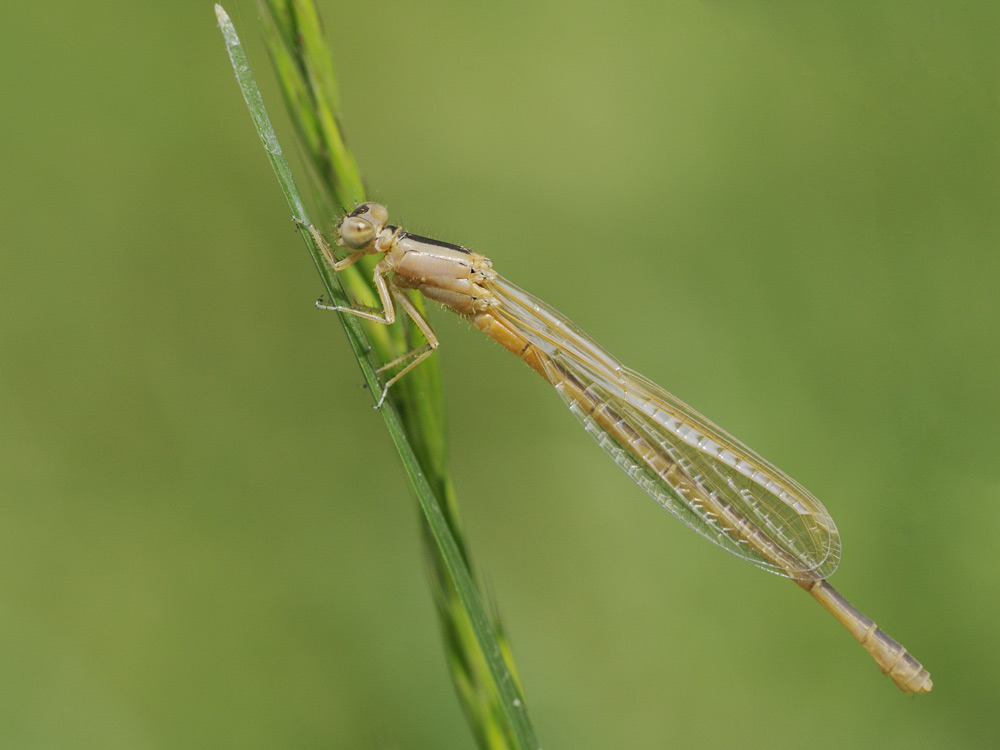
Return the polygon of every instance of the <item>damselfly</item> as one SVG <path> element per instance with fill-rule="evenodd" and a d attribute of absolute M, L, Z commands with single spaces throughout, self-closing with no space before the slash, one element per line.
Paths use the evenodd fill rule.
<path fill-rule="evenodd" d="M 386 207 L 371 202 L 359 205 L 339 222 L 337 244 L 351 252 L 340 260 L 315 227 L 307 226 L 335 271 L 343 270 L 367 255 L 381 255 L 372 276 L 382 309 L 318 305 L 384 324 L 395 322 L 397 305 L 411 318 L 428 343 L 380 367 L 379 372 L 400 368 L 387 380 L 377 405 L 381 407 L 390 386 L 432 354 L 440 343 L 430 326 L 406 294 L 412 288 L 463 317 L 521 359 L 554 386 L 564 401 L 598 443 L 638 485 L 687 525 L 726 550 L 769 571 L 791 578 L 845 625 L 901 690 L 908 693 L 928 692 L 933 685 L 927 670 L 900 645 L 850 604 L 825 579 L 834 572 L 840 558 L 840 538 L 834 522 L 822 504 L 800 484 L 659 386 L 621 364 L 560 313 L 495 273 L 488 258 L 460 246 L 407 233 L 401 227 L 389 225 Z"/>

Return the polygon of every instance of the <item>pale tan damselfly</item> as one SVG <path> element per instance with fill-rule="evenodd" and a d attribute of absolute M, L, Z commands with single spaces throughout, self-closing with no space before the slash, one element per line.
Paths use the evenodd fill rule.
<path fill-rule="evenodd" d="M 368 202 L 357 207 L 339 223 L 337 244 L 351 252 L 340 260 L 314 226 L 307 227 L 335 271 L 342 270 L 367 255 L 380 255 L 373 277 L 382 309 L 317 305 L 387 325 L 395 322 L 397 304 L 414 322 L 428 343 L 380 367 L 379 372 L 400 368 L 387 380 L 377 405 L 381 407 L 390 386 L 434 352 L 440 341 L 406 293 L 412 288 L 463 317 L 522 360 L 553 385 L 573 413 L 607 453 L 645 491 L 687 525 L 724 549 L 769 571 L 788 577 L 808 592 L 849 630 L 904 693 L 928 692 L 933 685 L 927 670 L 900 645 L 848 602 L 825 580 L 836 570 L 840 556 L 840 537 L 833 519 L 819 501 L 796 481 L 656 384 L 622 365 L 563 315 L 494 272 L 489 258 L 460 246 L 414 235 L 389 224 L 385 206 Z"/>

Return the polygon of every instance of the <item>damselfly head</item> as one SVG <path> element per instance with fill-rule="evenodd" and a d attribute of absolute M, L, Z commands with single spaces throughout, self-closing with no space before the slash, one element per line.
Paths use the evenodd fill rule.
<path fill-rule="evenodd" d="M 356 250 L 364 248 L 372 242 L 388 221 L 388 212 L 384 205 L 372 202 L 367 202 L 360 205 L 349 214 L 343 218 L 338 228 L 338 243 Z"/>

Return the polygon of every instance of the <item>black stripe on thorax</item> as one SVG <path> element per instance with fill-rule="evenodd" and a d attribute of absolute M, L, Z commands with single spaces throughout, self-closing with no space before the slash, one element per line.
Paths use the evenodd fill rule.
<path fill-rule="evenodd" d="M 471 251 L 464 247 L 454 244 L 435 239 L 404 232 L 403 236 L 418 242 L 440 247 L 460 252 L 466 254 L 471 254 Z"/>

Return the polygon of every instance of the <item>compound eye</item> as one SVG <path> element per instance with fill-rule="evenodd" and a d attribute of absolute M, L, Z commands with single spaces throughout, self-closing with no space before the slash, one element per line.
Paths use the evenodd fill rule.
<path fill-rule="evenodd" d="M 351 214 L 341 222 L 339 229 L 339 237 L 345 245 L 355 250 L 364 248 L 375 238 L 376 229 L 369 219 Z"/>
<path fill-rule="evenodd" d="M 388 222 L 388 211 L 384 205 L 374 202 L 367 202 L 358 207 L 355 213 L 363 207 L 366 212 L 366 218 L 373 223 L 378 230 Z"/>
<path fill-rule="evenodd" d="M 345 245 L 354 249 L 361 249 L 368 245 L 378 234 L 388 221 L 388 212 L 384 205 L 373 202 L 367 202 L 359 205 L 342 220 L 339 230 L 340 241 Z"/>

